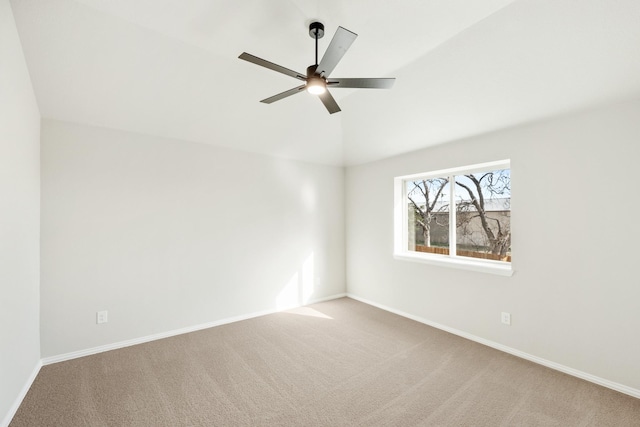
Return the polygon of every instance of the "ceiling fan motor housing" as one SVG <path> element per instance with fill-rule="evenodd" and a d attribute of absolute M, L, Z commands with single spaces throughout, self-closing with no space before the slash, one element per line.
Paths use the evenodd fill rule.
<path fill-rule="evenodd" d="M 313 94 L 320 94 L 326 92 L 326 79 L 321 75 L 316 73 L 317 65 L 312 65 L 307 68 L 307 76 L 306 87 L 309 92 Z"/>
<path fill-rule="evenodd" d="M 317 64 L 315 65 L 311 65 L 308 67 L 307 68 L 307 77 L 308 79 L 312 78 L 317 75 L 318 77 L 319 75 L 320 74 L 316 74 Z"/>

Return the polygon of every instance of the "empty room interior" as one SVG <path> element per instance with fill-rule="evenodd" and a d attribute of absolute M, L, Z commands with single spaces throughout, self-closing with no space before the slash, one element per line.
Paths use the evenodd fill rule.
<path fill-rule="evenodd" d="M 0 426 L 386 426 L 475 425 L 640 426 L 640 283 L 637 266 L 640 243 L 640 204 L 635 186 L 640 155 L 640 3 L 636 0 L 480 0 L 427 1 L 251 0 L 0 0 Z"/>

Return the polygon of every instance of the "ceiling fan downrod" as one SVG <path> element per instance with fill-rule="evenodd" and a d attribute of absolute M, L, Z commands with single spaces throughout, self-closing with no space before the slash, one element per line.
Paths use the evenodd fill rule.
<path fill-rule="evenodd" d="M 318 66 L 318 40 L 324 36 L 324 25 L 319 22 L 312 22 L 309 26 L 309 36 L 315 39 L 315 65 Z"/>

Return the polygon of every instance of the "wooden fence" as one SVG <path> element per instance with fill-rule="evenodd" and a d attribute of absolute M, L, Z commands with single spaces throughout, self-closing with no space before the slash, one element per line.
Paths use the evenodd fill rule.
<path fill-rule="evenodd" d="M 458 256 L 462 256 L 485 259 L 501 261 L 511 262 L 511 255 L 503 256 L 497 255 L 495 254 L 478 252 L 462 250 L 457 250 L 456 252 Z M 416 245 L 416 251 L 421 252 L 438 254 L 449 255 L 449 249 L 441 247 L 429 247 L 422 245 Z"/>

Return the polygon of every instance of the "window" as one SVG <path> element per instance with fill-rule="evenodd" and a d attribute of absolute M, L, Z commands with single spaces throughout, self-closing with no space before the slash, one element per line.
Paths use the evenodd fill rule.
<path fill-rule="evenodd" d="M 394 256 L 399 259 L 418 261 L 504 275 L 511 275 L 511 185 L 510 162 L 505 160 L 458 168 L 399 177 L 395 178 L 395 239 Z"/>

